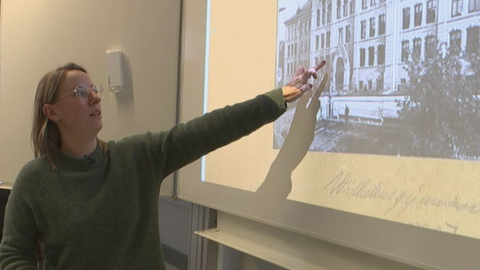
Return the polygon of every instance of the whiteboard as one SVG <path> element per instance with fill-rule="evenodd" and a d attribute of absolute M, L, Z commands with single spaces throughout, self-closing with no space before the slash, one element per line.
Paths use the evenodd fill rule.
<path fill-rule="evenodd" d="M 479 181 L 475 181 L 479 166 L 477 162 L 458 160 L 337 152 L 309 151 L 312 133 L 321 114 L 305 106 L 285 113 L 293 127 L 295 121 L 302 124 L 290 130 L 280 150 L 273 125 L 268 125 L 240 141 L 207 155 L 205 159 L 183 169 L 179 174 L 179 197 L 183 199 L 360 250 L 431 269 L 474 269 L 474 252 L 480 245 L 474 226 L 479 220 L 477 209 Z M 277 15 L 279 10 L 277 1 L 253 2 L 218 1 L 186 2 L 185 11 L 182 86 L 182 121 L 187 120 L 213 109 L 247 99 L 275 87 L 278 79 Z M 358 115 L 360 109 L 350 104 L 351 115 Z M 406 1 L 378 1 L 387 4 L 406 3 Z M 362 9 L 361 1 L 356 1 L 356 8 Z M 339 114 L 337 109 L 337 121 L 344 121 Z M 293 147 L 288 147 L 287 140 L 293 142 Z M 336 66 L 326 71 L 331 73 Z"/>

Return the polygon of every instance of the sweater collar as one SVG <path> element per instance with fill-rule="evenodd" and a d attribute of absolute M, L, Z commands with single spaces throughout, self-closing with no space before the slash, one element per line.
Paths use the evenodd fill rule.
<path fill-rule="evenodd" d="M 51 154 L 56 167 L 60 170 L 66 169 L 81 170 L 89 169 L 96 166 L 101 163 L 103 158 L 101 145 L 97 143 L 95 150 L 90 154 L 80 158 L 65 154 L 58 149 L 54 149 Z"/>

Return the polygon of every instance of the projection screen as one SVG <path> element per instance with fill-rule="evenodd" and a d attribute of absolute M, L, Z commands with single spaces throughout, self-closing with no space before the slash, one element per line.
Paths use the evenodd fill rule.
<path fill-rule="evenodd" d="M 472 266 L 474 255 L 468 251 L 480 248 L 480 234 L 476 227 L 480 219 L 480 144 L 479 83 L 478 63 L 479 57 L 480 1 L 392 1 L 388 0 L 336 1 L 204 1 L 194 4 L 187 0 L 182 85 L 183 97 L 182 120 L 187 120 L 206 112 L 248 99 L 289 82 L 298 66 L 310 67 L 323 60 L 327 60 L 327 67 L 319 72 L 319 78 L 328 73 L 330 80 L 321 94 L 316 92 L 320 80 L 313 81 L 314 91 L 307 98 L 289 106 L 287 112 L 274 123 L 237 142 L 214 152 L 180 172 L 179 191 L 180 198 L 364 251 L 434 269 L 451 269 L 459 265 Z M 312 97 L 320 101 L 318 110 L 313 104 Z M 453 254 L 456 247 L 467 251 Z M 193 10 L 201 10 L 200 14 L 193 15 Z"/>

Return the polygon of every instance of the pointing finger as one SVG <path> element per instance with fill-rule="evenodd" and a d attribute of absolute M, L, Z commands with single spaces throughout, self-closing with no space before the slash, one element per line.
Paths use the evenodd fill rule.
<path fill-rule="evenodd" d="M 323 61 L 316 65 L 315 67 L 316 71 L 320 70 L 322 67 L 326 65 L 326 60 L 323 60 Z"/>

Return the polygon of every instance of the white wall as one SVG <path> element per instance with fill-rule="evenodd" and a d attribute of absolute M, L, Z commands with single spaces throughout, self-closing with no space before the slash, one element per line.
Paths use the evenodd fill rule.
<path fill-rule="evenodd" d="M 124 53 L 126 91 L 120 94 L 116 94 L 106 91 L 102 103 L 104 128 L 99 136 L 105 140 L 118 139 L 131 134 L 147 131 L 159 131 L 171 127 L 175 122 L 181 6 L 181 0 L 167 0 L 163 1 L 151 0 L 89 0 L 75 1 L 53 0 L 1 0 L 1 9 L 0 138 L 0 181 L 12 183 L 22 165 L 33 158 L 30 142 L 33 100 L 38 81 L 46 72 L 70 61 L 76 62 L 86 67 L 93 80 L 107 88 L 106 61 L 105 53 L 107 49 L 121 48 Z"/>
<path fill-rule="evenodd" d="M 33 157 L 30 141 L 33 102 L 37 84 L 40 78 L 50 70 L 71 61 L 84 65 L 95 82 L 103 85 L 106 90 L 102 103 L 104 128 L 99 136 L 105 140 L 114 140 L 133 134 L 148 131 L 158 131 L 170 128 L 175 122 L 178 72 L 178 56 L 180 49 L 181 0 L 88 0 L 76 1 L 54 0 L 1 0 L 0 101 L 0 181 L 12 184 L 20 168 Z M 160 229 L 163 243 L 187 255 L 190 232 L 189 222 L 190 214 L 188 207 L 170 200 L 160 200 Z M 107 91 L 106 50 L 120 48 L 124 51 L 125 92 L 118 94 Z M 162 186 L 162 194 L 172 194 L 172 176 Z"/>

